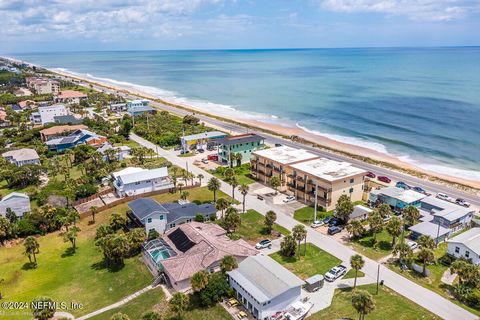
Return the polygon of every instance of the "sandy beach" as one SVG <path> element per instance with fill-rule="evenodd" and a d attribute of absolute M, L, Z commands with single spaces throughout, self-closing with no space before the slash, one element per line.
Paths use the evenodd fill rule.
<path fill-rule="evenodd" d="M 193 106 L 165 100 L 162 97 L 154 96 L 146 92 L 142 92 L 135 88 L 118 86 L 69 73 L 64 71 L 50 70 L 52 72 L 73 79 L 108 89 L 126 93 L 173 106 L 214 117 L 228 120 L 243 124 L 285 137 L 296 136 L 321 148 L 322 147 L 331 151 L 349 155 L 353 158 L 367 158 L 373 160 L 376 164 L 394 169 L 391 165 L 406 173 L 445 184 L 449 183 L 456 187 L 465 191 L 469 188 L 480 189 L 480 181 L 464 179 L 426 170 L 408 163 L 404 162 L 397 158 L 374 150 L 350 144 L 343 143 L 332 139 L 307 132 L 299 128 L 286 125 L 268 123 L 246 118 L 220 115 L 215 114 L 215 110 L 207 110 Z M 207 122 L 206 125 L 222 130 L 214 125 Z"/>

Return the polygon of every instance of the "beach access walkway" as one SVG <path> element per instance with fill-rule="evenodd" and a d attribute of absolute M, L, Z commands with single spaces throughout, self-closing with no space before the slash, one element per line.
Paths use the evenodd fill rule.
<path fill-rule="evenodd" d="M 442 318 L 448 320 L 473 320 L 478 319 L 478 317 L 436 293 L 425 288 L 391 270 L 375 261 L 364 256 L 365 265 L 362 271 L 370 278 L 376 279 L 379 271 L 379 279 L 384 281 L 384 284 L 393 290 Z M 188 162 L 188 170 L 195 175 L 202 174 L 205 178 L 202 180 L 206 182 L 214 176 L 194 165 L 192 157 L 178 157 L 174 151 L 165 150 L 131 132 L 130 138 L 141 145 L 158 153 L 158 155 L 165 158 L 173 164 L 185 168 Z M 311 228 L 307 228 L 307 237 L 309 242 L 335 256 L 343 261 L 349 261 L 351 256 L 358 253 L 349 247 L 337 241 L 333 238 L 316 231 Z M 276 223 L 290 230 L 296 225 L 299 224 L 284 207 L 268 204 L 260 200 L 253 194 L 249 193 L 246 197 L 246 208 L 255 210 L 264 215 L 270 210 L 274 210 L 277 214 L 277 219 Z M 232 186 L 221 180 L 221 190 L 227 194 L 232 194 Z M 236 191 L 236 199 L 241 202 L 241 195 Z"/>

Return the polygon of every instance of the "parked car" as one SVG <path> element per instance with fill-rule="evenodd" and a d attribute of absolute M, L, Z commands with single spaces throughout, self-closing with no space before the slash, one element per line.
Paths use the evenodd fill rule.
<path fill-rule="evenodd" d="M 181 149 L 180 154 L 187 154 L 191 151 L 187 150 L 182 150 Z"/>
<path fill-rule="evenodd" d="M 332 282 L 344 275 L 347 271 L 347 267 L 343 265 L 339 265 L 335 267 L 334 267 L 327 272 L 324 277 L 326 281 Z"/>
<path fill-rule="evenodd" d="M 391 182 L 391 179 L 385 176 L 380 176 L 379 175 L 378 180 L 382 182 L 389 183 Z"/>
<path fill-rule="evenodd" d="M 284 199 L 283 200 L 284 203 L 288 203 L 296 200 L 295 196 L 291 195 L 289 196 L 288 196 Z"/>
<path fill-rule="evenodd" d="M 272 246 L 272 244 L 271 240 L 265 239 L 266 240 L 262 240 L 255 245 L 255 246 L 256 249 L 260 249 L 269 248 L 269 250 Z"/>
<path fill-rule="evenodd" d="M 437 193 L 436 198 L 447 201 L 451 200 L 450 199 L 450 198 L 447 194 L 443 193 Z"/>
<path fill-rule="evenodd" d="M 469 208 L 467 207 L 470 207 L 470 203 L 469 203 L 465 200 L 461 198 L 457 198 L 455 202 L 456 202 L 456 204 Z"/>
<path fill-rule="evenodd" d="M 257 199 L 263 201 L 264 199 L 265 198 L 261 195 L 257 195 Z"/>
<path fill-rule="evenodd" d="M 204 153 L 204 149 L 198 149 L 196 150 L 200 153 Z"/>
<path fill-rule="evenodd" d="M 385 222 L 389 222 L 387 221 L 391 220 L 391 217 L 392 216 L 388 215 L 384 217 L 383 220 Z"/>
<path fill-rule="evenodd" d="M 413 250 L 417 248 L 418 246 L 417 242 L 413 241 L 407 241 L 407 245 Z"/>
<path fill-rule="evenodd" d="M 323 226 L 325 223 L 323 221 L 319 220 L 320 221 L 316 220 L 318 221 L 313 221 L 313 223 L 311 225 L 312 228 L 317 228 Z"/>
<path fill-rule="evenodd" d="M 377 176 L 372 172 L 367 172 L 366 176 L 370 178 L 374 178 Z"/>
<path fill-rule="evenodd" d="M 283 145 L 279 143 L 275 143 L 275 147 L 280 147 Z"/>
<path fill-rule="evenodd" d="M 400 181 L 396 183 L 396 187 L 399 188 L 405 189 L 406 190 L 411 189 L 409 188 L 411 187 L 404 182 Z"/>
<path fill-rule="evenodd" d="M 333 235 L 341 232 L 342 230 L 342 228 L 338 226 L 330 226 L 327 231 L 327 232 L 329 235 Z"/>
<path fill-rule="evenodd" d="M 201 160 L 202 163 L 207 164 L 209 163 L 208 159 L 205 159 L 205 158 Z"/>
<path fill-rule="evenodd" d="M 335 226 L 339 226 L 343 224 L 343 221 L 341 219 L 334 217 L 329 220 L 328 224 L 330 227 Z"/>
<path fill-rule="evenodd" d="M 325 223 L 323 224 L 328 224 L 333 217 L 329 216 L 327 217 L 325 217 L 322 221 Z"/>
<path fill-rule="evenodd" d="M 418 187 L 413 187 L 412 189 L 415 191 L 426 195 L 427 194 L 426 190 L 422 189 L 424 188 Z"/>

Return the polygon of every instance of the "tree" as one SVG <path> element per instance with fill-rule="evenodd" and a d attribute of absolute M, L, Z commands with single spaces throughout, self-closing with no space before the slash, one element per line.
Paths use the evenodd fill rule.
<path fill-rule="evenodd" d="M 212 177 L 208 182 L 207 186 L 208 190 L 212 191 L 213 193 L 214 198 L 214 202 L 216 202 L 216 193 L 220 188 L 221 184 L 218 178 Z"/>
<path fill-rule="evenodd" d="M 98 212 L 98 208 L 95 206 L 91 206 L 90 209 L 91 214 L 93 223 L 95 223 L 95 217 Z"/>
<path fill-rule="evenodd" d="M 363 320 L 367 314 L 368 314 L 374 311 L 375 307 L 375 302 L 372 295 L 368 292 L 364 290 L 357 290 L 353 292 L 352 297 L 352 305 L 355 310 L 359 313 L 359 320 Z"/>
<path fill-rule="evenodd" d="M 6 208 L 5 217 L 6 218 L 8 219 L 11 224 L 13 224 L 17 222 L 18 221 L 18 217 L 14 211 L 10 208 Z"/>
<path fill-rule="evenodd" d="M 277 218 L 277 216 L 275 212 L 271 210 L 266 213 L 264 223 L 266 227 L 266 230 L 268 234 L 271 234 L 273 227 L 274 224 Z"/>
<path fill-rule="evenodd" d="M 192 275 L 190 281 L 192 289 L 194 292 L 198 292 L 206 287 L 208 283 L 209 279 L 209 275 L 207 271 L 205 270 L 201 270 Z"/>
<path fill-rule="evenodd" d="M 200 222 L 201 223 L 205 222 L 205 218 L 202 214 L 198 213 L 199 214 L 196 214 L 194 219 L 196 222 Z"/>
<path fill-rule="evenodd" d="M 31 256 L 33 256 L 34 262 L 34 267 L 38 266 L 37 265 L 37 261 L 36 256 L 39 252 L 39 244 L 36 239 L 36 238 L 32 236 L 28 236 L 24 241 L 24 245 L 25 249 L 24 254 L 28 256 L 30 264 L 31 262 L 32 264 Z"/>
<path fill-rule="evenodd" d="M 224 214 L 224 210 L 228 208 L 229 206 L 229 205 L 228 201 L 224 198 L 219 198 L 217 202 L 216 200 L 215 207 L 216 209 L 221 211 L 221 216 L 223 220 Z"/>
<path fill-rule="evenodd" d="M 200 302 L 202 306 L 206 307 L 210 307 L 214 305 L 226 297 L 230 295 L 231 290 L 226 277 L 224 273 L 215 273 L 210 276 L 209 281 L 207 285 L 204 289 L 199 292 Z"/>
<path fill-rule="evenodd" d="M 189 195 L 189 192 L 187 191 L 182 191 L 180 195 L 180 198 L 185 201 Z"/>
<path fill-rule="evenodd" d="M 143 245 L 147 238 L 147 236 L 144 228 L 135 228 L 133 229 L 132 229 L 127 233 L 126 234 L 129 250 L 130 255 L 138 254 L 141 250 Z"/>
<path fill-rule="evenodd" d="M 372 242 L 375 247 L 376 241 L 376 235 L 383 230 L 384 221 L 378 212 L 379 211 L 374 210 L 368 219 L 370 230 L 372 233 Z"/>
<path fill-rule="evenodd" d="M 241 212 L 245 212 L 245 205 L 246 195 L 247 195 L 249 190 L 249 186 L 245 184 L 243 184 L 238 187 L 240 188 L 238 188 L 243 197 L 243 211 Z"/>
<path fill-rule="evenodd" d="M 409 263 L 411 260 L 413 256 L 413 252 L 410 246 L 408 245 L 403 241 L 401 241 L 394 247 L 393 251 L 393 255 L 398 255 L 401 263 Z"/>
<path fill-rule="evenodd" d="M 366 232 L 365 228 L 361 222 L 362 221 L 357 220 L 353 220 L 349 222 L 346 227 L 347 231 L 353 238 L 357 238 L 361 236 Z"/>
<path fill-rule="evenodd" d="M 420 215 L 420 214 L 419 210 L 415 207 L 410 205 L 403 209 L 402 213 L 405 223 L 409 225 L 414 225 L 417 220 L 419 219 Z"/>
<path fill-rule="evenodd" d="M 203 178 L 204 180 L 204 175 L 202 174 L 198 174 L 197 177 L 199 180 L 199 181 L 200 186 Z"/>
<path fill-rule="evenodd" d="M 229 207 L 226 212 L 224 220 L 224 224 L 227 230 L 227 232 L 235 232 L 238 227 L 241 223 L 241 219 L 237 209 L 233 207 Z"/>
<path fill-rule="evenodd" d="M 177 184 L 177 185 L 179 189 L 180 194 L 182 191 L 182 189 L 184 185 L 184 183 L 181 183 L 181 182 Z"/>
<path fill-rule="evenodd" d="M 158 238 L 161 235 L 154 229 L 150 229 L 152 230 L 149 230 L 147 238 L 148 241 Z"/>
<path fill-rule="evenodd" d="M 130 320 L 129 316 L 126 314 L 120 312 L 113 314 L 110 318 L 110 320 Z"/>
<path fill-rule="evenodd" d="M 418 259 L 422 262 L 423 266 L 423 268 L 422 272 L 423 276 L 426 276 L 426 264 L 429 263 L 433 262 L 435 259 L 434 253 L 433 250 L 425 247 L 422 247 L 418 253 Z"/>
<path fill-rule="evenodd" d="M 364 267 L 365 262 L 362 256 L 358 254 L 356 254 L 351 257 L 350 262 L 351 267 L 355 270 L 354 289 L 356 286 L 357 279 L 358 273 L 358 271 Z"/>
<path fill-rule="evenodd" d="M 144 320 L 161 320 L 162 318 L 160 314 L 156 312 L 152 311 L 149 311 L 143 314 L 141 319 Z"/>
<path fill-rule="evenodd" d="M 96 240 L 95 244 L 103 251 L 104 257 L 108 264 L 117 265 L 123 265 L 124 259 L 127 255 L 129 251 L 129 244 L 126 236 L 122 232 L 117 234 L 108 234 L 100 239 Z"/>
<path fill-rule="evenodd" d="M 282 255 L 286 257 L 291 257 L 295 255 L 297 246 L 295 238 L 290 234 L 287 234 L 283 239 L 280 244 L 281 252 Z"/>
<path fill-rule="evenodd" d="M 298 224 L 294 226 L 292 230 L 292 235 L 294 239 L 298 242 L 298 246 L 297 257 L 300 258 L 300 249 L 301 241 L 305 239 L 306 240 L 307 231 L 304 225 L 302 224 Z M 306 242 L 305 245 L 305 250 L 304 250 L 306 253 Z"/>
<path fill-rule="evenodd" d="M 382 218 L 384 218 L 388 217 L 392 215 L 392 211 L 390 206 L 387 204 L 381 204 L 377 209 Z"/>
<path fill-rule="evenodd" d="M 52 318 L 56 310 L 54 301 L 51 298 L 47 297 L 40 297 L 35 299 L 34 299 L 31 304 L 32 308 L 32 312 L 35 319 L 40 320 L 47 320 Z"/>
<path fill-rule="evenodd" d="M 458 259 L 452 263 L 450 269 L 452 273 L 457 273 L 459 281 L 459 285 L 464 286 L 470 288 L 477 288 L 480 283 L 480 268 L 476 265 L 475 265 L 464 259 Z"/>
<path fill-rule="evenodd" d="M 402 231 L 402 222 L 400 218 L 396 216 L 393 216 L 388 222 L 386 226 L 386 229 L 390 236 L 392 236 L 392 241 L 391 245 L 393 249 L 396 243 L 396 239 L 401 235 Z"/>
<path fill-rule="evenodd" d="M 4 244 L 3 243 L 9 236 L 11 232 L 11 222 L 6 218 L 0 215 L 0 244 Z"/>
<path fill-rule="evenodd" d="M 235 159 L 237 162 L 236 166 L 239 167 L 241 164 L 243 157 L 241 153 L 237 153 Z"/>
<path fill-rule="evenodd" d="M 354 206 L 349 196 L 345 194 L 342 194 L 339 198 L 336 205 L 336 216 L 341 219 L 346 223 L 348 222 L 350 216 L 354 209 Z"/>
<path fill-rule="evenodd" d="M 179 319 L 188 306 L 189 302 L 189 297 L 185 294 L 181 292 L 177 292 L 173 294 L 171 300 L 170 298 L 169 304 L 170 310 L 176 314 Z"/>
<path fill-rule="evenodd" d="M 64 233 L 63 238 L 64 242 L 71 242 L 72 246 L 72 250 L 74 254 L 76 251 L 76 243 L 77 235 L 80 230 L 80 228 L 76 226 L 73 226 L 71 229 Z"/>
<path fill-rule="evenodd" d="M 234 257 L 230 255 L 227 255 L 223 257 L 220 263 L 220 267 L 222 272 L 225 273 L 234 269 L 238 267 L 237 261 L 236 261 L 235 257 Z"/>
<path fill-rule="evenodd" d="M 115 231 L 122 229 L 125 229 L 127 223 L 126 218 L 121 215 L 117 213 L 112 213 L 110 217 L 110 224 L 111 228 Z"/>
<path fill-rule="evenodd" d="M 280 178 L 276 176 L 272 176 L 272 178 L 270 180 L 270 184 L 274 189 L 277 194 L 278 192 L 278 188 L 281 184 Z"/>
<path fill-rule="evenodd" d="M 228 183 L 232 186 L 232 203 L 234 203 L 235 199 L 235 190 L 239 183 L 238 180 L 238 178 L 235 174 L 228 179 Z"/>
<path fill-rule="evenodd" d="M 417 240 L 418 245 L 422 248 L 431 249 L 432 251 L 435 247 L 435 242 L 431 236 L 425 235 L 421 235 Z"/>

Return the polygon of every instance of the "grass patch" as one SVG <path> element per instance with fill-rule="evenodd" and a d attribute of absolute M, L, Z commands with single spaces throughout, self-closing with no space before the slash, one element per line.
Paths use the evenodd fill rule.
<path fill-rule="evenodd" d="M 355 271 L 354 269 L 350 269 L 345 275 L 343 278 L 344 279 L 356 278 L 355 277 Z M 363 277 L 366 275 L 360 269 L 357 274 L 357 278 Z"/>
<path fill-rule="evenodd" d="M 385 229 L 376 235 L 377 244 L 373 247 L 373 237 L 371 233 L 367 232 L 366 236 L 362 238 L 353 240 L 352 243 L 353 248 L 360 253 L 372 259 L 377 260 L 382 258 L 392 253 L 392 248 L 391 244 L 392 238 Z"/>
<path fill-rule="evenodd" d="M 376 284 L 371 284 L 357 287 L 358 289 L 365 290 L 371 293 L 374 297 L 376 308 L 372 313 L 366 316 L 367 319 L 391 319 L 406 320 L 429 319 L 441 319 L 432 313 L 390 289 L 383 286 L 380 287 L 378 295 L 375 295 L 376 289 Z M 352 288 L 346 289 L 336 289 L 332 303 L 329 307 L 321 311 L 310 316 L 308 319 L 315 320 L 346 319 L 358 319 L 358 314 L 352 306 L 351 300 Z"/>
<path fill-rule="evenodd" d="M 309 225 L 313 222 L 314 218 L 314 206 L 307 206 L 296 210 L 294 213 L 294 219 L 305 224 Z M 327 211 L 323 211 L 323 208 L 319 207 L 317 211 L 317 220 L 321 220 L 327 217 L 329 217 L 333 215 L 333 210 Z M 353 205 L 365 205 L 365 201 L 357 201 L 353 203 L 355 204 Z"/>
<path fill-rule="evenodd" d="M 284 257 L 278 252 L 271 254 L 271 257 L 278 262 L 301 278 L 305 279 L 314 275 L 319 274 L 323 275 L 331 268 L 341 263 L 341 260 L 315 246 L 311 243 L 307 243 L 305 256 L 303 255 L 304 249 L 303 243 L 300 250 L 301 254 L 301 258 L 298 260 L 296 256 L 292 257 Z"/>
<path fill-rule="evenodd" d="M 273 239 L 277 237 L 273 234 L 267 234 L 267 231 L 264 225 L 264 216 L 254 210 L 251 209 L 246 212 L 241 214 L 242 221 L 241 225 L 236 232 L 238 234 L 247 241 L 255 243 L 262 239 Z M 287 229 L 275 223 L 272 229 L 284 235 L 291 233 Z"/>
<path fill-rule="evenodd" d="M 254 183 L 255 181 L 251 176 L 250 163 L 245 163 L 239 166 L 234 166 L 233 168 L 238 179 L 239 185 L 244 184 L 248 185 Z M 224 174 L 223 174 L 226 168 L 227 167 L 219 167 L 215 170 L 210 170 L 210 173 L 222 180 L 225 180 Z"/>

